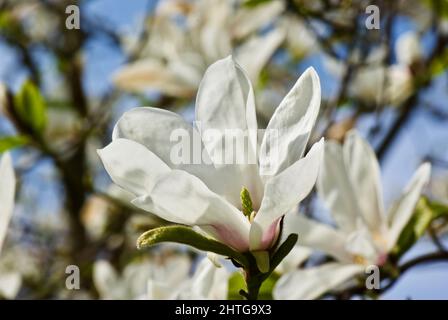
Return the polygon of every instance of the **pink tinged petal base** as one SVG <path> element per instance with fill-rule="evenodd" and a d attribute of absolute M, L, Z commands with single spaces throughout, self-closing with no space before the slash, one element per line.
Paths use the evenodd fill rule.
<path fill-rule="evenodd" d="M 248 239 L 243 237 L 239 234 L 234 231 L 229 229 L 226 225 L 211 225 L 209 226 L 200 226 L 203 230 L 212 235 L 218 240 L 226 244 L 236 250 L 240 252 L 245 252 L 249 250 L 249 246 Z"/>
<path fill-rule="evenodd" d="M 309 193 L 312 189 L 316 181 L 322 159 L 324 148 L 324 142 L 322 138 L 317 144 L 316 142 L 305 157 L 299 160 L 279 174 L 268 180 L 265 186 L 264 195 L 259 211 L 252 224 L 250 232 L 250 240 L 251 250 L 260 250 L 271 240 L 268 236 L 272 236 L 273 232 L 268 230 L 277 225 L 280 218 L 301 202 Z"/>
<path fill-rule="evenodd" d="M 274 244 L 278 238 L 280 231 L 280 225 L 279 223 L 281 219 L 281 217 L 277 219 L 276 219 L 263 234 L 261 239 L 260 250 L 266 250 L 271 248 Z"/>

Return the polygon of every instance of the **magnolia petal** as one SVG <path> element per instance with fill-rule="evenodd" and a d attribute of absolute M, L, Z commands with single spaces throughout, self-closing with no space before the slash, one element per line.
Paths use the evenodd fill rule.
<path fill-rule="evenodd" d="M 191 259 L 185 254 L 178 254 L 165 257 L 162 254 L 162 260 L 153 262 L 150 278 L 147 282 L 147 293 L 146 298 L 152 300 L 169 300 L 176 299 L 181 291 L 183 291 L 188 286 L 189 274 L 191 267 Z"/>
<path fill-rule="evenodd" d="M 336 222 L 340 229 L 348 233 L 356 230 L 357 226 L 356 224 L 359 216 L 360 211 L 357 199 L 346 168 L 344 163 L 342 147 L 337 143 L 330 141 L 325 143 L 325 152 L 323 164 L 318 179 L 317 186 L 318 194 L 330 211 L 332 216 Z"/>
<path fill-rule="evenodd" d="M 296 245 L 277 267 L 275 271 L 281 274 L 284 274 L 295 270 L 303 263 L 308 259 L 312 252 L 312 250 L 308 248 L 302 246 Z"/>
<path fill-rule="evenodd" d="M 114 128 L 112 136 L 112 140 L 123 139 L 133 140 L 145 146 L 150 150 L 155 153 L 158 157 L 172 168 L 176 168 L 177 164 L 173 163 L 171 156 L 171 151 L 177 142 L 178 136 L 185 134 L 192 138 L 194 130 L 192 126 L 188 123 L 179 115 L 173 112 L 162 109 L 149 107 L 139 107 L 126 112 L 120 117 Z"/>
<path fill-rule="evenodd" d="M 260 153 L 260 175 L 265 176 L 272 176 L 278 174 L 301 158 L 305 150 L 310 135 L 319 111 L 321 99 L 321 90 L 319 78 L 317 74 L 313 68 L 308 68 L 300 77 L 294 86 L 276 109 L 266 129 L 265 135 L 261 144 Z"/>
<path fill-rule="evenodd" d="M 306 300 L 317 299 L 325 293 L 332 290 L 358 274 L 363 272 L 364 269 L 362 265 L 334 263 L 329 263 L 324 265 L 307 269 L 297 270 L 289 273 L 281 277 L 276 284 L 273 291 L 274 298 L 278 300 Z"/>
<path fill-rule="evenodd" d="M 217 186 L 216 179 L 216 174 L 218 174 L 211 164 L 207 152 L 204 152 L 201 138 L 196 130 L 179 115 L 173 112 L 157 108 L 147 107 L 135 108 L 123 114 L 115 126 L 112 135 L 112 140 L 123 139 L 131 140 L 143 145 L 149 150 L 155 154 L 172 169 L 181 169 L 199 177 L 208 185 Z"/>
<path fill-rule="evenodd" d="M 224 57 L 231 53 L 232 43 L 231 34 L 227 31 L 228 18 L 232 13 L 232 9 L 228 2 L 224 1 L 207 1 L 199 4 L 200 15 L 204 21 L 198 25 L 197 31 L 193 29 L 192 36 L 198 36 L 201 44 L 200 48 L 204 55 L 207 61 L 215 61 Z"/>
<path fill-rule="evenodd" d="M 175 73 L 156 59 L 148 59 L 150 58 L 133 63 L 124 67 L 114 74 L 113 83 L 119 88 L 124 90 L 140 92 L 150 89 L 159 91 L 164 94 L 182 97 L 191 97 L 195 90 L 194 87 L 186 82 L 179 81 Z"/>
<path fill-rule="evenodd" d="M 386 228 L 384 212 L 380 171 L 379 165 L 374 152 L 370 145 L 354 130 L 349 132 L 344 143 L 343 150 L 344 158 L 346 166 L 346 171 L 351 179 L 352 184 L 357 196 L 357 202 L 360 208 L 360 212 L 363 216 L 370 230 L 374 232 L 381 232 Z"/>
<path fill-rule="evenodd" d="M 104 260 L 99 260 L 94 263 L 93 268 L 93 281 L 98 292 L 103 299 L 111 298 L 114 297 L 118 286 L 120 286 L 118 274 L 113 267 L 108 261 Z"/>
<path fill-rule="evenodd" d="M 410 66 L 410 65 L 422 58 L 422 52 L 421 43 L 417 33 L 413 31 L 409 31 L 400 35 L 397 40 L 395 44 L 395 49 L 397 60 L 399 64 L 406 65 Z"/>
<path fill-rule="evenodd" d="M 235 60 L 236 59 L 247 73 L 250 79 L 253 83 L 257 82 L 262 69 L 267 63 L 277 49 L 278 49 L 285 37 L 285 30 L 278 28 L 276 28 L 264 35 L 259 36 L 259 35 L 254 36 L 237 49 Z"/>
<path fill-rule="evenodd" d="M 224 243 L 239 251 L 244 251 L 248 249 L 249 221 L 242 213 L 223 198 L 213 192 L 198 178 L 184 171 L 177 170 L 173 170 L 165 174 L 160 175 L 154 183 L 153 188 L 148 191 L 147 195 L 142 196 L 133 200 L 132 203 L 142 209 L 154 213 L 162 218 L 172 222 L 194 226 L 199 226 L 205 231 Z"/>
<path fill-rule="evenodd" d="M 147 282 L 147 291 L 146 296 L 145 298 L 149 300 L 171 300 L 175 299 L 178 294 L 178 292 L 177 288 L 175 289 L 170 285 L 166 284 L 163 280 L 159 280 L 149 279 Z"/>
<path fill-rule="evenodd" d="M 20 274 L 16 272 L 6 272 L 8 273 L 4 273 L 0 274 L 0 297 L 2 297 L 8 299 L 14 299 L 17 295 L 20 289 L 22 282 L 22 278 Z"/>
<path fill-rule="evenodd" d="M 207 259 L 203 259 L 199 264 L 191 280 L 190 290 L 181 294 L 181 299 L 190 299 L 197 300 L 201 299 L 224 300 L 227 298 L 229 272 L 224 268 L 217 268 Z"/>
<path fill-rule="evenodd" d="M 314 145 L 306 156 L 266 182 L 262 204 L 252 224 L 250 233 L 251 239 L 251 249 L 254 250 L 264 249 L 271 244 L 272 238 L 267 236 L 267 232 L 273 229 L 272 226 L 278 219 L 294 207 L 307 196 L 312 189 L 316 181 L 323 155 L 324 149 L 324 140 L 322 139 Z M 268 241 L 268 243 L 263 242 Z"/>
<path fill-rule="evenodd" d="M 293 15 L 288 15 L 283 18 L 282 24 L 286 31 L 286 41 L 287 47 L 291 52 L 294 57 L 301 59 L 306 56 L 318 50 L 318 41 L 313 33 L 302 20 L 297 19 L 297 17 Z"/>
<path fill-rule="evenodd" d="M 261 198 L 261 182 L 258 175 L 258 169 L 256 156 L 257 136 L 257 125 L 253 89 L 249 80 L 239 65 L 230 56 L 213 64 L 208 68 L 200 85 L 196 102 L 196 123 L 204 144 L 215 167 L 224 171 L 231 180 L 227 179 L 229 185 L 225 187 L 232 193 L 231 202 L 235 204 L 239 201 L 239 192 L 244 185 L 250 192 L 253 200 Z M 232 142 L 232 148 L 228 146 L 227 141 Z M 237 149 L 234 153 L 235 140 Z M 229 154 L 233 156 L 230 160 Z"/>
<path fill-rule="evenodd" d="M 199 178 L 213 191 L 223 196 L 235 205 L 239 203 L 239 194 L 235 195 L 241 188 L 241 184 L 235 185 L 235 177 L 229 174 L 228 167 L 221 167 L 215 168 L 211 163 L 208 153 L 204 149 L 201 138 L 198 131 L 188 123 L 179 115 L 173 112 L 157 108 L 145 107 L 135 108 L 123 114 L 115 126 L 112 135 L 113 140 L 122 139 L 128 139 L 140 143 L 156 155 L 172 169 L 179 169 L 184 170 Z"/>
<path fill-rule="evenodd" d="M 234 60 L 232 56 L 217 61 L 208 68 L 200 84 L 196 102 L 196 119 L 201 130 L 214 129 L 222 131 L 229 129 L 236 129 L 256 131 L 257 127 L 254 95 L 251 83 L 243 70 Z M 251 141 L 253 149 L 256 145 L 256 141 Z M 204 142 L 209 149 L 214 145 L 208 145 Z M 213 160 L 213 152 L 210 153 Z"/>
<path fill-rule="evenodd" d="M 387 70 L 384 66 L 380 65 L 369 65 L 359 68 L 354 74 L 353 79 L 350 84 L 349 90 L 353 96 L 360 100 L 369 105 L 379 105 L 384 102 L 386 85 L 386 74 Z"/>
<path fill-rule="evenodd" d="M 298 214 L 290 214 L 285 216 L 284 225 L 288 227 L 289 232 L 297 233 L 299 237 L 297 244 L 298 245 L 321 251 L 330 255 L 342 262 L 351 262 L 352 258 L 350 254 L 346 250 L 346 235 L 340 231 L 333 228 L 325 224 L 309 219 L 302 215 Z"/>
<path fill-rule="evenodd" d="M 238 10 L 232 21 L 232 30 L 233 36 L 239 39 L 245 37 L 251 33 L 275 20 L 277 16 L 281 14 L 285 10 L 285 5 L 283 1 L 279 0 L 271 1 L 259 4 L 253 8 L 242 8 Z"/>
<path fill-rule="evenodd" d="M 420 197 L 423 188 L 429 181 L 431 170 L 431 165 L 428 163 L 423 163 L 418 169 L 404 190 L 402 196 L 398 201 L 391 209 L 389 213 L 390 222 L 389 237 L 389 249 L 393 248 L 401 233 L 401 232 L 412 216 L 416 205 Z"/>
<path fill-rule="evenodd" d="M 153 185 L 159 176 L 170 171 L 170 168 L 158 157 L 142 145 L 133 141 L 125 139 L 116 139 L 103 149 L 97 151 L 107 172 L 116 184 L 138 196 L 146 195 Z"/>
<path fill-rule="evenodd" d="M 223 258 L 222 256 L 212 252 L 207 252 L 207 259 L 217 268 L 221 268 L 222 266 L 221 261 L 219 260 Z"/>
<path fill-rule="evenodd" d="M 16 181 L 13 167 L 11 158 L 9 154 L 6 152 L 0 160 L 0 224 L 0 253 L 2 248 L 4 240 L 5 239 L 9 223 L 13 212 L 15 189 Z"/>

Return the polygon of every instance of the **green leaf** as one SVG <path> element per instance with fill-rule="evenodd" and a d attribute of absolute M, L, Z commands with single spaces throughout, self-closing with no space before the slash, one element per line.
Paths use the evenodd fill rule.
<path fill-rule="evenodd" d="M 20 90 L 14 98 L 14 105 L 15 111 L 22 122 L 30 129 L 35 133 L 42 133 L 46 125 L 46 105 L 44 100 L 37 87 L 30 81 L 25 81 Z"/>
<path fill-rule="evenodd" d="M 23 136 L 3 136 L 5 137 L 0 137 L 0 153 L 2 153 L 8 150 L 22 146 L 28 143 L 27 137 Z"/>
<path fill-rule="evenodd" d="M 228 291 L 227 300 L 245 300 L 245 298 L 240 294 L 240 290 L 247 290 L 247 286 L 243 276 L 241 272 L 235 272 L 229 277 L 228 284 Z M 258 299 L 263 300 L 273 300 L 272 292 L 274 287 L 280 276 L 279 274 L 274 272 L 266 279 L 265 279 L 260 288 Z"/>
<path fill-rule="evenodd" d="M 433 77 L 437 76 L 444 72 L 447 68 L 448 62 L 448 50 L 445 49 L 441 55 L 434 59 L 429 67 L 430 76 Z"/>
<path fill-rule="evenodd" d="M 274 254 L 271 260 L 271 273 L 280 263 L 290 252 L 294 247 L 297 242 L 298 238 L 298 234 L 290 234 L 287 238 L 280 246 Z"/>
<path fill-rule="evenodd" d="M 213 239 L 204 236 L 194 231 L 192 228 L 183 226 L 167 226 L 165 227 L 161 227 L 150 230 L 142 234 L 137 241 L 137 248 L 140 249 L 164 242 L 173 242 L 188 245 L 203 251 L 212 252 L 228 257 L 236 261 L 242 266 L 247 267 L 248 265 L 248 261 L 244 255 L 221 243 Z"/>
<path fill-rule="evenodd" d="M 274 272 L 270 274 L 270 275 L 262 284 L 259 292 L 258 299 L 263 300 L 273 300 L 272 292 L 275 285 L 278 280 L 279 280 L 280 276 L 278 273 Z"/>
<path fill-rule="evenodd" d="M 243 5 L 247 7 L 255 7 L 259 5 L 265 3 L 273 1 L 271 0 L 247 0 L 245 1 L 244 1 Z"/>
<path fill-rule="evenodd" d="M 398 240 L 396 245 L 392 251 L 392 254 L 398 257 L 401 257 L 419 238 L 423 235 L 433 219 L 437 218 L 437 212 L 433 209 L 428 199 L 424 197 L 421 197 L 416 207 L 413 215 L 410 220 L 401 233 Z"/>
<path fill-rule="evenodd" d="M 434 218 L 435 220 L 444 216 L 448 216 L 448 205 L 443 204 L 435 201 L 431 201 L 430 203 L 428 200 L 428 204 L 433 212 Z"/>
<path fill-rule="evenodd" d="M 243 275 L 239 272 L 235 272 L 229 277 L 228 284 L 228 294 L 227 299 L 230 300 L 244 300 L 244 297 L 239 294 L 241 293 L 239 293 L 241 289 L 246 290 L 247 290 L 246 282 L 245 281 Z"/>

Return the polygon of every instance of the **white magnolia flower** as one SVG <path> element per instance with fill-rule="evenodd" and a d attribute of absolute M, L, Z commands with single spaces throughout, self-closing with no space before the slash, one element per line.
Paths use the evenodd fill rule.
<path fill-rule="evenodd" d="M 193 276 L 188 275 L 193 265 L 191 259 L 185 254 L 171 255 L 164 257 L 154 257 L 153 259 L 140 262 L 134 262 L 127 265 L 120 275 L 109 262 L 102 260 L 95 262 L 94 267 L 94 283 L 102 299 L 138 299 L 161 300 L 186 299 L 226 299 L 227 295 L 229 272 L 224 268 L 216 268 L 209 260 L 205 258 L 199 263 Z"/>
<path fill-rule="evenodd" d="M 145 297 L 147 293 L 148 281 L 153 281 L 164 285 L 173 287 L 184 281 L 188 278 L 188 274 L 191 267 L 191 259 L 185 254 L 172 254 L 165 256 L 156 256 L 149 260 L 137 262 L 133 262 L 125 266 L 120 275 L 109 262 L 105 260 L 100 260 L 95 262 L 93 272 L 93 279 L 96 287 L 102 299 L 136 299 Z M 155 299 L 160 298 L 156 296 Z"/>
<path fill-rule="evenodd" d="M 418 35 L 414 32 L 406 32 L 399 36 L 395 44 L 394 50 L 397 58 L 397 62 L 388 66 L 383 65 L 383 61 L 386 53 L 385 48 L 380 46 L 369 55 L 366 59 L 367 65 L 357 68 L 350 83 L 349 90 L 351 95 L 367 105 L 375 105 L 388 104 L 398 106 L 412 95 L 413 91 L 413 77 L 412 66 L 422 59 L 422 50 L 419 41 Z M 346 67 L 343 63 L 331 57 L 326 57 L 325 64 L 330 72 L 340 79 L 344 73 Z M 359 57 L 355 57 L 354 62 L 359 62 Z"/>
<path fill-rule="evenodd" d="M 9 154 L 4 154 L 0 160 L 0 255 L 7 232 L 9 223 L 13 212 L 16 181 L 12 164 L 11 158 Z M 16 297 L 21 285 L 21 276 L 17 272 L 11 271 L 0 270 L 0 296 L 10 299 Z"/>
<path fill-rule="evenodd" d="M 193 276 L 182 283 L 174 283 L 170 285 L 162 279 L 155 279 L 148 282 L 148 299 L 158 299 L 169 300 L 173 299 L 192 300 L 227 300 L 228 286 L 230 274 L 223 266 L 218 268 L 208 259 L 204 257 L 198 265 Z"/>
<path fill-rule="evenodd" d="M 274 271 L 282 275 L 294 271 L 310 257 L 312 250 L 308 248 L 299 245 L 295 245 L 291 251 L 282 261 Z"/>
<path fill-rule="evenodd" d="M 196 103 L 196 126 L 192 126 L 175 113 L 155 108 L 137 108 L 124 114 L 114 128 L 112 143 L 98 152 L 107 171 L 115 183 L 135 194 L 134 205 L 172 222 L 199 227 L 209 235 L 241 252 L 271 249 L 278 235 L 279 222 L 285 214 L 307 196 L 316 181 L 320 162 L 323 152 L 323 140 L 315 144 L 304 158 L 303 156 L 309 137 L 319 111 L 321 95 L 319 78 L 313 68 L 306 70 L 277 108 L 267 127 L 267 132 L 274 132 L 278 139 L 270 139 L 269 135 L 264 135 L 258 148 L 254 96 L 251 84 L 241 67 L 229 57 L 212 64 L 206 72 L 199 88 Z M 176 145 L 170 138 L 172 131 L 182 129 L 192 137 L 200 137 L 203 145 L 202 156 L 208 160 L 201 164 L 174 164 L 170 155 Z M 221 158 L 223 150 L 222 138 L 226 138 L 226 129 L 241 130 L 248 133 L 249 143 L 244 155 L 257 155 L 255 163 L 223 164 Z M 250 218 L 243 215 L 240 194 L 243 187 L 250 192 L 254 211 Z M 217 140 L 203 134 L 212 129 L 220 135 Z"/>
<path fill-rule="evenodd" d="M 412 31 L 408 31 L 400 35 L 397 39 L 395 45 L 395 51 L 397 60 L 399 64 L 404 65 L 410 66 L 421 59 L 423 55 L 419 37 L 417 33 Z"/>
<path fill-rule="evenodd" d="M 243 65 L 251 80 L 255 82 L 261 70 L 285 38 L 285 27 L 275 27 L 264 33 L 259 32 L 261 28 L 270 24 L 284 9 L 284 1 L 277 0 L 258 5 L 254 8 L 242 8 L 239 0 L 214 0 L 193 2 L 182 0 L 169 0 L 160 2 L 155 11 L 148 44 L 144 51 L 144 58 L 124 67 L 115 74 L 114 81 L 119 88 L 132 91 L 144 91 L 150 89 L 169 95 L 189 98 L 194 96 L 200 82 L 202 74 L 210 64 L 233 53 L 239 63 Z"/>
<path fill-rule="evenodd" d="M 293 56 L 294 57 L 299 59 L 307 56 L 318 49 L 318 42 L 316 38 L 312 32 L 308 28 L 305 22 L 299 19 L 295 16 L 286 16 L 282 21 L 284 27 L 286 31 L 286 43 L 288 48 Z"/>
<path fill-rule="evenodd" d="M 430 174 L 430 164 L 422 164 L 405 189 L 399 200 L 390 208 L 386 217 L 383 205 L 379 165 L 371 146 L 352 130 L 348 135 L 343 147 L 333 142 L 326 143 L 324 162 L 318 181 L 318 193 L 330 210 L 338 229 L 298 215 L 289 215 L 284 222 L 299 235 L 299 244 L 322 251 L 334 257 L 337 261 L 313 268 L 291 272 L 280 279 L 273 290 L 276 299 L 313 299 L 342 284 L 356 275 L 364 273 L 366 266 L 373 265 L 381 266 L 387 262 L 388 255 L 394 247 L 403 229 L 411 217 L 424 185 L 428 182 Z"/>

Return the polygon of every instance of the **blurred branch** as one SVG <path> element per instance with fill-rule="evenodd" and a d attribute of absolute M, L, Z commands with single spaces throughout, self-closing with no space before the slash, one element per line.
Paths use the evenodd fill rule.
<path fill-rule="evenodd" d="M 399 275 L 402 275 L 411 269 L 419 265 L 444 261 L 448 261 L 448 252 L 439 252 L 435 253 L 432 253 L 420 256 L 405 263 L 398 268 Z M 380 289 L 380 292 L 383 293 L 393 287 L 399 278 L 400 277 L 395 277 L 384 287 Z"/>
<path fill-rule="evenodd" d="M 448 252 L 436 252 L 434 253 L 426 254 L 413 259 L 406 262 L 400 266 L 394 269 L 395 275 L 391 277 L 390 275 L 382 273 L 381 279 L 387 277 L 383 280 L 389 279 L 390 280 L 386 285 L 382 287 L 378 290 L 372 290 L 365 287 L 364 281 L 360 281 L 358 284 L 343 291 L 334 295 L 335 299 L 349 299 L 354 296 L 359 295 L 371 296 L 372 294 L 375 296 L 382 294 L 392 288 L 404 273 L 417 266 L 424 264 L 446 261 L 448 262 Z"/>

